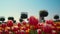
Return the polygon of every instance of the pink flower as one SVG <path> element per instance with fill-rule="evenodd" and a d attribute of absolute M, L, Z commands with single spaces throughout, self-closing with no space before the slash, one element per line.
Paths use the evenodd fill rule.
<path fill-rule="evenodd" d="M 12 20 L 8 20 L 7 22 L 7 26 L 10 27 L 14 26 L 13 25 L 13 21 Z"/>

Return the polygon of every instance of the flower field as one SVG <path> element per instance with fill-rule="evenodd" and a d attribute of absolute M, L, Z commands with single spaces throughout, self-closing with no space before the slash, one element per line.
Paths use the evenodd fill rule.
<path fill-rule="evenodd" d="M 29 20 L 29 23 L 27 23 L 24 21 L 21 23 L 13 23 L 13 21 L 11 20 L 9 20 L 5 23 L 1 23 L 0 26 L 0 34 L 60 34 L 60 22 L 53 22 L 52 20 L 48 20 L 43 23 L 41 23 L 38 21 L 39 20 L 34 17 L 31 17 L 27 20 Z"/>

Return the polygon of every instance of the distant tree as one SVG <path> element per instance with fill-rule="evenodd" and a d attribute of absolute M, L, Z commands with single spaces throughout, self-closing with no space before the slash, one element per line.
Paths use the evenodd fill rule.
<path fill-rule="evenodd" d="M 56 21 L 59 20 L 59 15 L 55 15 L 54 18 Z"/>
<path fill-rule="evenodd" d="M 2 24 L 5 20 L 5 17 L 0 17 L 0 21 L 2 21 Z"/>
<path fill-rule="evenodd" d="M 1 25 L 3 23 L 1 22 L 0 22 Z"/>
<path fill-rule="evenodd" d="M 16 23 L 16 20 L 13 20 L 14 23 Z"/>
<path fill-rule="evenodd" d="M 15 17 L 8 17 L 8 20 L 12 20 L 13 22 L 14 18 Z"/>
<path fill-rule="evenodd" d="M 22 12 L 21 15 L 21 19 L 26 19 L 28 16 L 28 14 L 24 12 Z"/>
<path fill-rule="evenodd" d="M 39 13 L 39 15 L 42 21 L 43 20 L 44 22 L 44 17 L 47 17 L 48 16 L 48 12 L 45 10 L 41 10 Z"/>
<path fill-rule="evenodd" d="M 24 19 L 19 19 L 20 22 L 24 21 L 22 20 Z"/>

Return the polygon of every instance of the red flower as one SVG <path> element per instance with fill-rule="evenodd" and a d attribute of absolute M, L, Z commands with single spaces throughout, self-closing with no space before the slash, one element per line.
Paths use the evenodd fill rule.
<path fill-rule="evenodd" d="M 4 23 L 2 23 L 2 28 L 6 28 L 4 27 L 8 26 Z"/>
<path fill-rule="evenodd" d="M 0 34 L 3 34 L 1 31 Z"/>
<path fill-rule="evenodd" d="M 51 26 L 52 30 L 57 30 L 57 27 L 52 26 L 52 28 Z"/>
<path fill-rule="evenodd" d="M 46 23 L 49 24 L 54 25 L 54 24 L 53 20 L 47 20 Z"/>
<path fill-rule="evenodd" d="M 25 27 L 21 30 L 25 30 L 24 31 L 28 29 Z"/>
<path fill-rule="evenodd" d="M 57 31 L 60 31 L 60 27 L 57 27 Z"/>
<path fill-rule="evenodd" d="M 44 27 L 43 25 L 43 30 L 46 34 L 48 32 L 49 34 L 52 30 L 51 27 L 47 25 L 45 25 Z"/>
<path fill-rule="evenodd" d="M 39 29 L 37 30 L 38 34 L 42 34 L 42 33 L 41 29 Z"/>
<path fill-rule="evenodd" d="M 37 28 L 40 29 L 42 28 L 43 24 L 44 23 L 39 23 L 38 25 L 37 23 Z"/>
<path fill-rule="evenodd" d="M 18 27 L 22 26 L 20 25 L 22 24 L 18 23 Z"/>
<path fill-rule="evenodd" d="M 13 25 L 13 21 L 12 20 L 8 20 L 7 22 L 7 26 L 10 27 L 14 26 Z"/>
<path fill-rule="evenodd" d="M 14 26 L 13 31 L 18 31 L 20 29 L 16 27 L 15 28 Z"/>
<path fill-rule="evenodd" d="M 24 21 L 21 23 L 24 25 L 26 25 L 26 22 Z"/>
<path fill-rule="evenodd" d="M 26 34 L 29 34 L 29 32 L 26 32 Z"/>
<path fill-rule="evenodd" d="M 21 34 L 25 34 L 25 32 L 23 30 L 19 33 Z"/>
<path fill-rule="evenodd" d="M 19 32 L 18 30 L 17 34 L 21 34 L 20 30 Z"/>
<path fill-rule="evenodd" d="M 9 31 L 5 31 L 5 34 L 9 34 Z"/>
<path fill-rule="evenodd" d="M 33 16 L 32 15 L 29 19 L 29 24 L 32 25 L 37 25 L 38 23 L 38 19 L 37 19 Z"/>

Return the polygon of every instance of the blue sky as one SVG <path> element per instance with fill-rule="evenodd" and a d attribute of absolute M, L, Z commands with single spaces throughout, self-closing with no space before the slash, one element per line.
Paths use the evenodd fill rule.
<path fill-rule="evenodd" d="M 39 11 L 42 10 L 47 10 L 49 13 L 48 17 L 44 18 L 47 19 L 53 19 L 53 17 L 56 13 L 57 14 L 60 16 L 59 12 L 60 14 L 60 0 L 0 0 L 0 16 L 5 16 L 6 17 L 6 21 L 8 16 L 12 16 L 16 19 L 15 20 L 19 21 L 18 20 L 20 16 L 21 12 L 28 12 L 28 16 L 34 15 L 33 16 L 39 17 Z"/>

